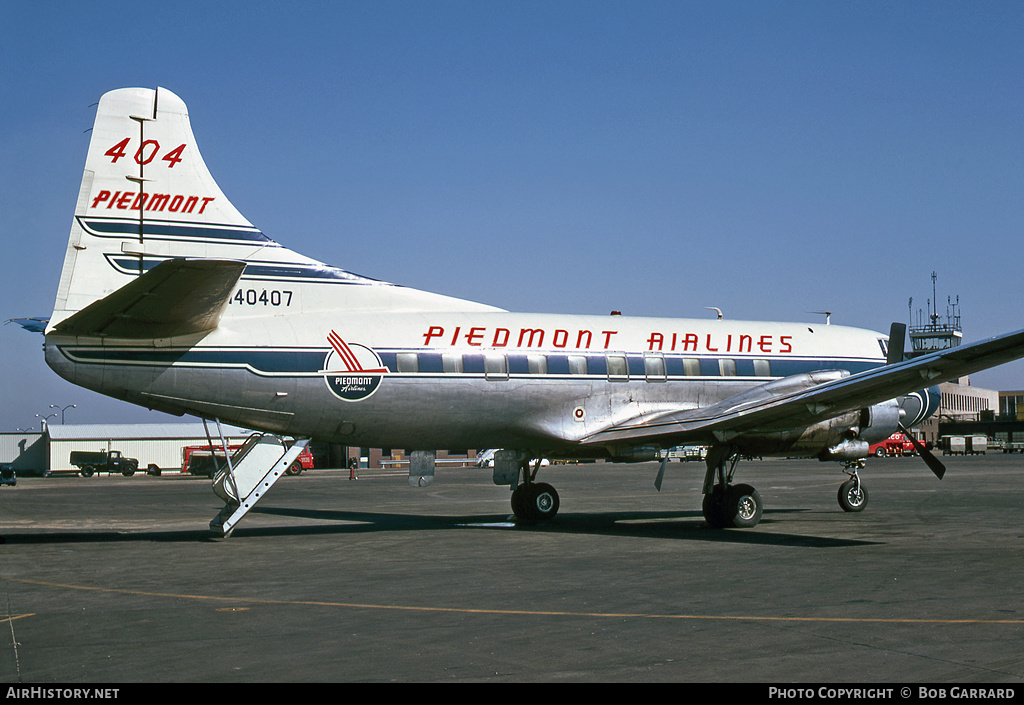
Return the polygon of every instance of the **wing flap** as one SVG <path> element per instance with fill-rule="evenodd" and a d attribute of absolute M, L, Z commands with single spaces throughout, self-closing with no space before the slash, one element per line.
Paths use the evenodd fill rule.
<path fill-rule="evenodd" d="M 50 331 L 64 335 L 141 339 L 164 338 L 208 332 L 216 328 L 233 289 L 245 267 L 245 262 L 231 260 L 174 259 L 163 262 L 109 295 L 96 301 L 54 326 Z"/>

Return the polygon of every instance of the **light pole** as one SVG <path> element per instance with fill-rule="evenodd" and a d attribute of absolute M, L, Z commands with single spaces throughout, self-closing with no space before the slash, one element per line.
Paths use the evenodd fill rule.
<path fill-rule="evenodd" d="M 34 416 L 41 419 L 41 431 L 45 433 L 46 427 L 46 420 L 49 418 L 58 416 L 55 413 L 44 416 L 37 414 Z"/>
<path fill-rule="evenodd" d="M 75 404 L 68 405 L 63 407 L 56 406 L 51 404 L 48 408 L 55 409 L 60 409 L 61 415 L 61 424 L 64 425 L 64 414 L 67 408 L 76 408 Z"/>

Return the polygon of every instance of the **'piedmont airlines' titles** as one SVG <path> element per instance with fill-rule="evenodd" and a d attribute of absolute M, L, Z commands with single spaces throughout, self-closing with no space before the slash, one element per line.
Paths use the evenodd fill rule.
<path fill-rule="evenodd" d="M 553 348 L 568 348 L 582 350 L 598 349 L 613 350 L 613 339 L 620 331 L 610 330 L 595 331 L 535 328 L 521 328 L 516 332 L 508 328 L 480 326 L 466 328 L 457 325 L 448 333 L 443 326 L 431 325 L 422 336 L 426 347 L 445 345 L 453 347 L 464 344 L 470 346 L 500 348 L 508 347 L 523 348 L 540 348 L 547 342 Z M 703 336 L 693 333 L 673 333 L 651 332 L 646 340 L 647 351 L 676 352 L 721 352 L 779 354 L 793 354 L 792 335 L 735 334 L 717 335 L 709 333 Z M 575 345 L 569 346 L 574 339 Z"/>

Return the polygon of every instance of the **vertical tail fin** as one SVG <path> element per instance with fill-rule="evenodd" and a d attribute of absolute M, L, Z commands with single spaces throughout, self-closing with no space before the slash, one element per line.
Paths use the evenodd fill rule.
<path fill-rule="evenodd" d="M 100 298 L 106 296 L 163 261 L 174 258 L 245 259 L 254 249 L 277 245 L 250 224 L 225 197 L 208 170 L 197 148 L 184 102 L 167 89 L 124 88 L 105 93 L 99 103 L 59 287 L 51 327 Z"/>
<path fill-rule="evenodd" d="M 244 284 L 231 298 L 240 304 L 226 316 L 282 315 L 295 311 L 378 310 L 497 310 L 492 307 L 399 287 L 355 275 L 284 248 L 260 232 L 228 201 L 209 172 L 199 152 L 184 102 L 167 89 L 124 88 L 105 93 L 99 103 L 54 310 L 47 331 L 54 331 L 66 320 L 162 263 L 174 259 L 205 259 L 244 262 Z M 64 328 L 79 330 L 104 316 L 117 315 L 113 300 Z M 174 269 L 174 285 L 183 283 L 187 269 Z M 266 298 L 272 306 L 242 306 L 261 302 Z M 163 310 L 143 305 L 147 311 Z"/>

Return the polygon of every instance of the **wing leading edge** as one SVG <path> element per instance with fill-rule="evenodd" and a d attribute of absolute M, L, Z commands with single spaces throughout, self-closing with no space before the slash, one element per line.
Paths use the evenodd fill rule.
<path fill-rule="evenodd" d="M 1017 359 L 1024 356 L 1024 329 L 968 345 L 949 349 L 906 361 L 885 365 L 853 375 L 835 371 L 818 372 L 774 381 L 702 409 L 691 409 L 638 416 L 584 439 L 583 444 L 659 443 L 664 446 L 679 445 L 710 434 L 738 434 L 755 430 L 793 428 L 809 425 Z"/>

